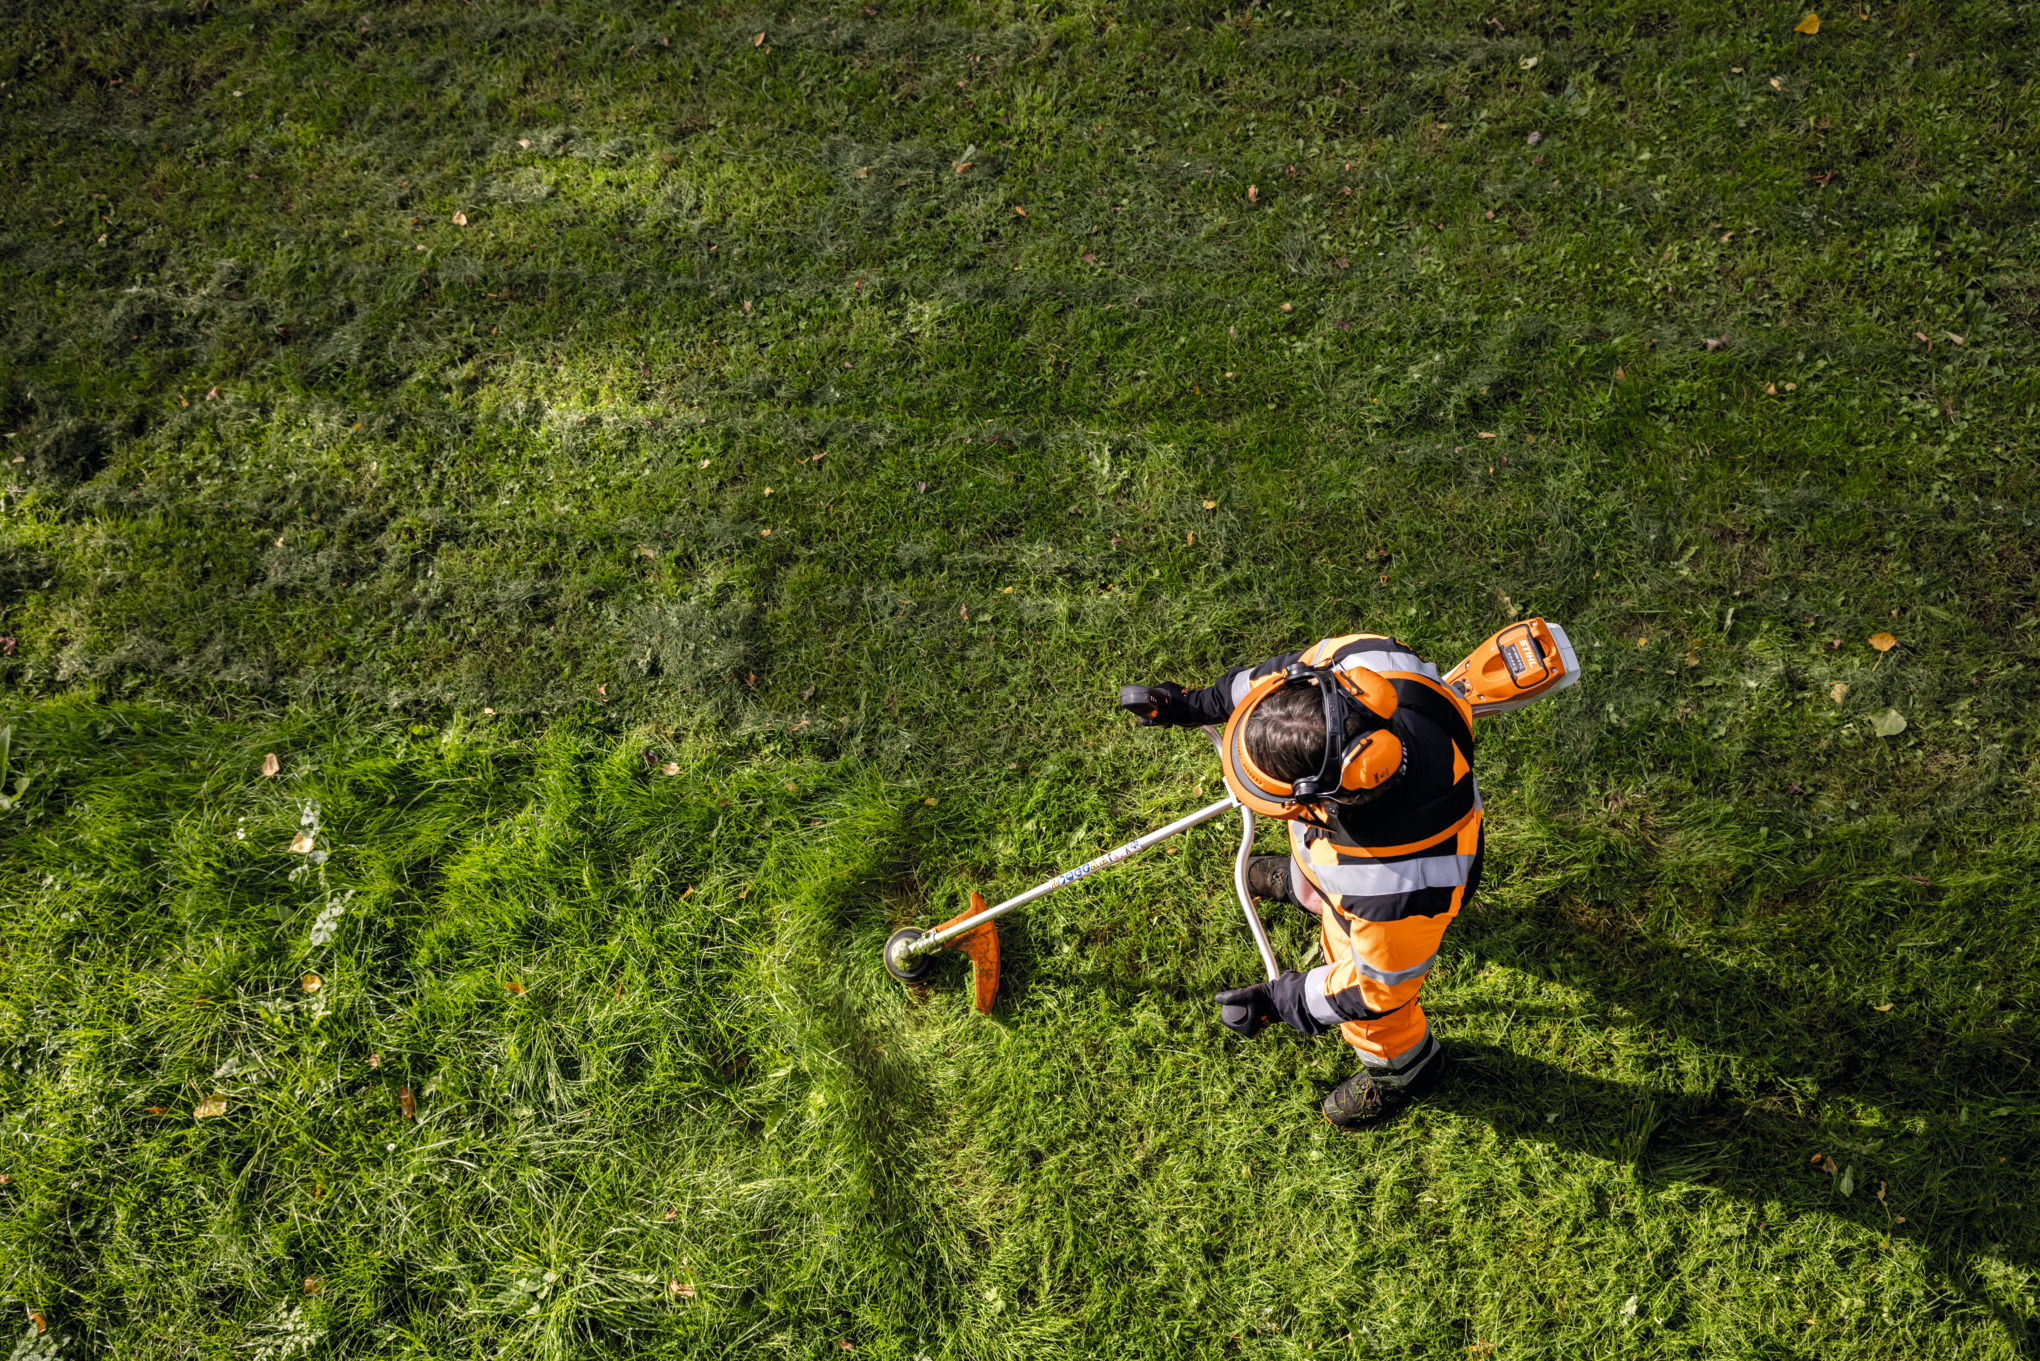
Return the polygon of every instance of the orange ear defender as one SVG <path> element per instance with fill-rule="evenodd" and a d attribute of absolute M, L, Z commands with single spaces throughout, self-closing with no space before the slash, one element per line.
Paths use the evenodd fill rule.
<path fill-rule="evenodd" d="M 1222 770 L 1230 792 L 1252 812 L 1283 819 L 1301 818 L 1318 802 L 1334 802 L 1380 785 L 1403 768 L 1403 745 L 1387 725 L 1398 707 L 1394 689 L 1382 676 L 1364 668 L 1341 670 L 1292 664 L 1283 671 L 1256 679 L 1228 719 L 1221 741 Z M 1280 780 L 1259 767 L 1247 751 L 1244 737 L 1247 724 L 1263 702 L 1279 691 L 1298 684 L 1314 686 L 1323 697 L 1326 726 L 1326 747 L 1317 771 L 1293 782 Z M 1363 730 L 1350 740 L 1345 737 L 1348 716 L 1357 713 L 1363 720 Z"/>

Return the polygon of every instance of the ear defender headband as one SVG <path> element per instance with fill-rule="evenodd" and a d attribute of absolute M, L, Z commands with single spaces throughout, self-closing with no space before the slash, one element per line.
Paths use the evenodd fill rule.
<path fill-rule="evenodd" d="M 1342 671 L 1293 663 L 1283 670 L 1255 680 L 1228 720 L 1221 742 L 1222 768 L 1227 787 L 1241 803 L 1256 813 L 1283 819 L 1303 817 L 1315 803 L 1339 801 L 1378 786 L 1398 773 L 1405 758 L 1401 742 L 1386 726 L 1398 707 L 1395 691 L 1379 674 L 1361 667 Z M 1326 728 L 1325 746 L 1316 771 L 1291 783 L 1272 776 L 1257 765 L 1246 749 L 1245 731 L 1255 712 L 1270 696 L 1293 685 L 1313 685 L 1322 695 Z M 1348 716 L 1357 714 L 1363 721 L 1362 731 L 1350 740 L 1345 737 Z"/>

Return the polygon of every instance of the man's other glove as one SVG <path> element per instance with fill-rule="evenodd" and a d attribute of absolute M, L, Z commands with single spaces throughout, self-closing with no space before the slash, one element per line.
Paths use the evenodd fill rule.
<path fill-rule="evenodd" d="M 1243 1038 L 1252 1038 L 1270 1023 L 1280 1018 L 1267 984 L 1259 983 L 1246 987 L 1220 992 L 1215 997 L 1220 1009 L 1220 1022 Z"/>
<path fill-rule="evenodd" d="M 1192 726 L 1201 721 L 1185 702 L 1185 692 L 1181 686 L 1169 681 L 1156 685 L 1124 685 L 1120 689 L 1119 707 L 1136 715 L 1141 726 Z"/>
<path fill-rule="evenodd" d="M 1285 971 L 1274 980 L 1216 994 L 1221 1023 L 1244 1038 L 1252 1038 L 1273 1021 L 1279 1021 L 1306 1036 L 1320 1035 L 1331 1026 L 1310 1014 L 1307 999 L 1308 975 L 1295 971 Z"/>

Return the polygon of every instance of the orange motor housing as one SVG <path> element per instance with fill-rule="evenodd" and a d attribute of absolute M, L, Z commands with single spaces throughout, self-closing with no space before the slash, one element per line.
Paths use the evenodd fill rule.
<path fill-rule="evenodd" d="M 1444 682 L 1469 703 L 1476 717 L 1515 709 L 1573 684 L 1579 677 L 1579 664 L 1563 628 L 1534 617 L 1507 626 L 1478 647 L 1442 678 Z"/>

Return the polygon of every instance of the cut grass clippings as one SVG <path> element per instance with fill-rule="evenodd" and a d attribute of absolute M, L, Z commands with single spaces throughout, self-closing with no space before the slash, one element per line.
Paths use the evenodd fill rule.
<path fill-rule="evenodd" d="M 0 1284 L 26 1356 L 830 1356 L 2015 1357 L 2040 1338 L 2033 836 L 2037 13 L 2024 3 L 1757 15 L 1726 7 L 844 7 L 18 6 L 0 38 L 0 272 L 11 304 L 0 337 L 0 798 Z M 1582 647 L 1580 688 L 1480 728 L 1490 865 L 1424 994 L 1457 1067 L 1438 1098 L 1386 1130 L 1338 1135 L 1315 1112 L 1353 1062 L 1336 1041 L 1227 1035 L 1209 996 L 1259 972 L 1229 892 L 1230 831 L 1216 823 L 1007 918 L 999 1009 L 972 1013 L 961 960 L 902 990 L 878 964 L 885 934 L 1015 891 L 1215 797 L 1202 738 L 1133 729 L 1109 707 L 1120 682 L 1182 680 L 1355 628 L 1397 633 L 1441 665 L 1527 613 L 1562 620 Z M 1271 918 L 1278 953 L 1300 966 L 1311 923 Z"/>

